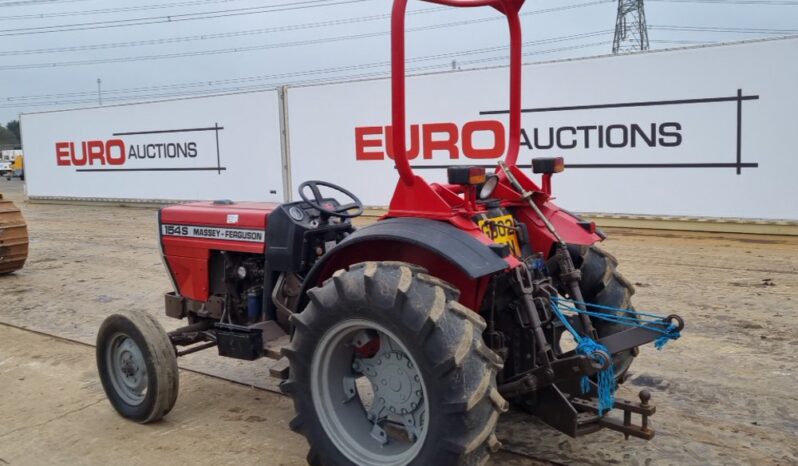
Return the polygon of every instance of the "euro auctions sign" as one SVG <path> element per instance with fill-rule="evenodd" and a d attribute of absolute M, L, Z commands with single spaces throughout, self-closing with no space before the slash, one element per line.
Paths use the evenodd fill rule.
<path fill-rule="evenodd" d="M 798 219 L 798 208 L 792 203 L 772 200 L 798 196 L 798 185 L 791 180 L 798 167 L 791 139 L 793 116 L 798 105 L 798 61 L 792 59 L 798 49 L 798 38 L 791 38 L 524 65 L 519 166 L 528 171 L 533 158 L 561 156 L 565 158 L 566 172 L 554 176 L 553 189 L 559 205 L 575 212 L 778 219 Z M 388 205 L 398 180 L 393 159 L 389 79 L 383 79 L 289 89 L 292 183 L 319 177 L 347 187 L 369 205 Z M 430 182 L 445 182 L 448 165 L 495 167 L 508 151 L 508 71 L 507 67 L 410 76 L 407 80 L 407 155 L 415 172 Z"/>
<path fill-rule="evenodd" d="M 206 170 L 215 171 L 219 174 L 227 168 L 221 164 L 222 158 L 219 141 L 219 134 L 225 127 L 214 122 L 213 126 L 194 128 L 175 128 L 113 133 L 112 138 L 83 141 L 55 141 L 55 161 L 58 166 L 75 167 L 77 172 L 104 171 L 183 171 Z"/>
<path fill-rule="evenodd" d="M 283 184 L 278 95 L 276 91 L 257 92 L 55 112 L 23 114 L 23 137 L 26 153 L 28 196 L 146 200 L 200 200 L 223 199 L 283 201 Z"/>
<path fill-rule="evenodd" d="M 530 131 L 522 127 L 520 144 L 522 148 L 544 150 L 555 148 L 561 150 L 580 149 L 614 149 L 630 147 L 678 147 L 682 142 L 682 125 L 678 122 L 641 124 L 624 124 L 566 126 L 557 128 L 534 128 Z M 407 153 L 408 159 L 415 160 L 420 157 L 425 160 L 432 160 L 434 156 L 440 159 L 456 160 L 460 159 L 483 160 L 500 159 L 506 154 L 508 130 L 502 121 L 492 120 L 477 120 L 459 125 L 453 122 L 411 125 Z M 358 161 L 393 159 L 393 140 L 391 126 L 379 127 L 355 127 L 355 156 Z"/>
<path fill-rule="evenodd" d="M 452 122 L 420 125 L 411 125 L 409 129 L 410 142 L 407 148 L 407 156 L 412 161 L 421 155 L 423 159 L 432 159 L 435 151 L 444 151 L 449 159 L 458 159 L 462 157 L 472 159 L 495 159 L 503 156 L 506 149 L 506 130 L 502 121 L 490 120 L 465 122 L 461 127 Z M 387 157 L 393 160 L 393 140 L 391 126 L 355 127 L 355 154 L 357 160 L 383 160 Z M 490 140 L 484 147 L 477 147 L 477 140 L 485 138 Z"/>

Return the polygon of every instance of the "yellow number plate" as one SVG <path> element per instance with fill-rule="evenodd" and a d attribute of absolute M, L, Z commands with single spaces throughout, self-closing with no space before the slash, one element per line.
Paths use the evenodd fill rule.
<path fill-rule="evenodd" d="M 493 241 L 500 244 L 504 244 L 508 245 L 512 254 L 516 256 L 521 256 L 521 250 L 517 235 L 515 228 L 515 222 L 512 215 L 501 215 L 503 216 L 479 220 L 478 225 L 484 234 Z"/>

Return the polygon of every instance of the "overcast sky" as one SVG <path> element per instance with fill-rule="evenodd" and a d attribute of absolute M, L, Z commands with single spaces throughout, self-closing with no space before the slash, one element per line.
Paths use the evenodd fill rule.
<path fill-rule="evenodd" d="M 0 0 L 0 124 L 16 118 L 19 113 L 97 105 L 97 78 L 101 79 L 103 104 L 116 103 L 219 91 L 274 87 L 282 84 L 350 78 L 387 72 L 390 0 Z M 646 9 L 652 50 L 695 43 L 738 40 L 798 33 L 798 0 L 646 0 Z M 461 68 L 495 66 L 505 62 L 506 31 L 499 14 L 490 9 L 451 9 L 411 0 L 408 28 L 422 29 L 408 34 L 408 69 L 441 70 L 451 67 L 454 59 Z M 526 62 L 605 54 L 611 51 L 617 1 L 585 0 L 527 1 L 523 11 Z"/>

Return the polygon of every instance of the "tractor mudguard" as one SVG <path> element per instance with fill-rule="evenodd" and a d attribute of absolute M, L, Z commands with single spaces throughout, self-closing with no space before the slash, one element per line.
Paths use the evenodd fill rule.
<path fill-rule="evenodd" d="M 554 226 L 561 237 L 570 245 L 589 246 L 602 241 L 605 237 L 604 233 L 596 227 L 593 222 L 587 221 L 578 216 L 559 207 L 550 201 L 538 204 L 542 212 Z M 531 243 L 534 250 L 542 252 L 547 260 L 554 251 L 557 240 L 545 227 L 543 223 L 530 208 L 526 208 L 515 210 L 514 214 L 517 220 L 526 225 L 529 233 Z"/>
<path fill-rule="evenodd" d="M 362 242 L 376 240 L 389 240 L 408 243 L 420 246 L 446 259 L 457 266 L 471 278 L 477 278 L 503 270 L 509 265 L 491 249 L 467 233 L 445 222 L 418 218 L 391 218 L 360 229 L 341 242 L 336 249 L 349 247 Z"/>
<path fill-rule="evenodd" d="M 431 274 L 452 284 L 461 290 L 461 303 L 475 310 L 480 302 L 490 275 L 509 268 L 508 262 L 499 256 L 488 246 L 466 232 L 446 222 L 417 218 L 390 218 L 359 229 L 327 253 L 313 267 L 305 279 L 297 312 L 304 307 L 305 292 L 320 284 L 337 270 L 355 263 L 371 260 L 409 262 L 426 268 Z"/>

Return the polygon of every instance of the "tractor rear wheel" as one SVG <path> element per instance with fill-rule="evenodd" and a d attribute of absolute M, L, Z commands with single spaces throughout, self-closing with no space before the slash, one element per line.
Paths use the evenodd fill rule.
<path fill-rule="evenodd" d="M 617 271 L 618 262 L 616 258 L 610 254 L 595 246 L 570 246 L 570 250 L 574 264 L 581 272 L 580 286 L 585 302 L 594 304 L 622 309 L 633 309 L 631 298 L 635 291 L 634 286 Z M 616 377 L 619 381 L 623 379 L 637 353 L 636 348 L 614 354 L 613 359 Z M 597 318 L 590 318 L 600 338 L 628 329 L 624 325 L 610 322 Z M 595 308 L 597 312 L 610 313 L 612 312 Z M 625 313 L 616 313 L 623 316 Z"/>
<path fill-rule="evenodd" d="M 294 330 L 291 342 L 282 352 L 290 360 L 290 377 L 280 388 L 293 399 L 296 415 L 289 427 L 305 436 L 310 446 L 308 462 L 315 465 L 415 465 L 482 464 L 499 444 L 494 433 L 499 414 L 507 409 L 508 404 L 496 390 L 496 375 L 503 365 L 501 359 L 483 343 L 482 333 L 486 325 L 482 318 L 457 302 L 459 291 L 413 265 L 394 262 L 368 262 L 351 266 L 348 271 L 340 270 L 322 285 L 309 291 L 310 302 L 302 312 L 291 317 Z"/>
<path fill-rule="evenodd" d="M 171 410 L 177 399 L 179 380 L 175 351 L 165 331 L 151 314 L 141 311 L 122 311 L 106 318 L 99 330 L 96 343 L 96 353 L 97 365 L 102 385 L 109 400 L 118 413 L 124 417 L 140 423 L 149 423 L 159 420 Z"/>

